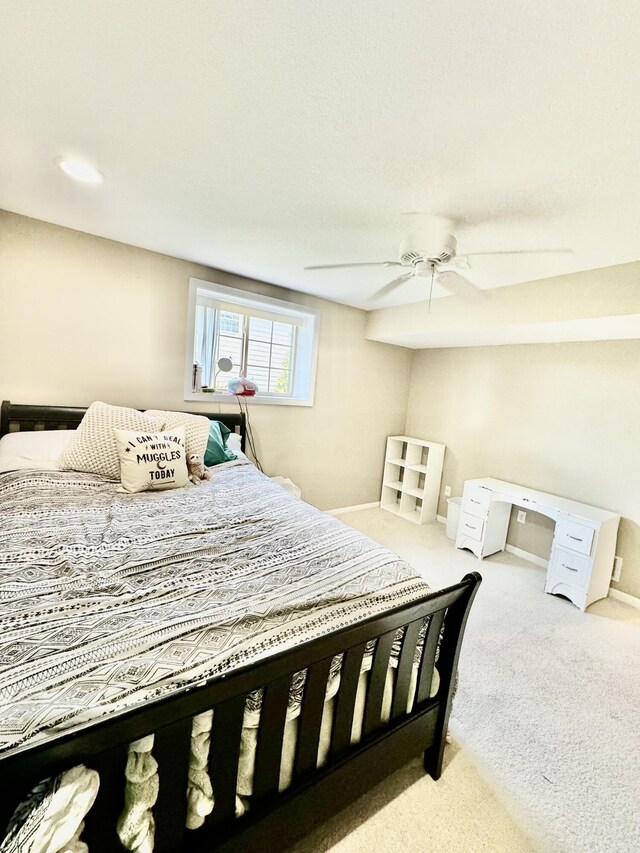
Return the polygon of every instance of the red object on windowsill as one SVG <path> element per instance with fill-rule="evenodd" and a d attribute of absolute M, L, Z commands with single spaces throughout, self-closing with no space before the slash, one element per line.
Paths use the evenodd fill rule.
<path fill-rule="evenodd" d="M 258 386 L 252 381 L 242 376 L 228 381 L 227 388 L 230 393 L 239 396 L 251 397 L 255 396 L 258 391 Z"/>

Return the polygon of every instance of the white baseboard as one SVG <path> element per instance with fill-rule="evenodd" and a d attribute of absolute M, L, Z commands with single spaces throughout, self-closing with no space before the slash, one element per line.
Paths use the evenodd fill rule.
<path fill-rule="evenodd" d="M 437 515 L 436 518 L 437 521 L 442 524 L 446 524 L 447 519 L 446 518 L 445 516 Z"/>
<path fill-rule="evenodd" d="M 618 600 L 636 608 L 640 608 L 640 598 L 638 598 L 629 594 L 614 588 L 610 588 L 608 594 L 609 597 Z"/>
<path fill-rule="evenodd" d="M 362 510 L 375 508 L 380 506 L 380 501 L 358 505 L 336 508 L 324 511 L 328 514 L 333 516 L 337 516 L 348 513 Z"/>
<path fill-rule="evenodd" d="M 532 562 L 542 568 L 547 569 L 548 567 L 548 560 L 547 560 L 524 550 L 518 548 L 509 544 L 505 544 L 505 551 L 528 561 Z"/>

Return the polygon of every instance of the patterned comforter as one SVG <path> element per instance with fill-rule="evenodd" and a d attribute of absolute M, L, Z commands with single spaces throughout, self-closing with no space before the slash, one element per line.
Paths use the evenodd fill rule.
<path fill-rule="evenodd" d="M 430 590 L 404 561 L 351 528 L 291 496 L 249 464 L 219 466 L 210 482 L 173 491 L 122 494 L 115 483 L 94 475 L 53 471 L 0 473 L 0 752 L 32 743 L 53 731 L 67 729 L 164 695 L 180 687 L 235 668 L 423 596 Z"/>

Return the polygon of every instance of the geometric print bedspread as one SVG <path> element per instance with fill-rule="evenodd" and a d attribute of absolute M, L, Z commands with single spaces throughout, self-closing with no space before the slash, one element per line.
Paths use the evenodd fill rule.
<path fill-rule="evenodd" d="M 212 470 L 212 481 L 175 490 L 122 494 L 117 484 L 96 475 L 54 471 L 25 471 L 0 474 L 0 752 L 11 751 L 46 738 L 47 732 L 69 730 L 236 668 L 425 595 L 430 590 L 406 562 L 353 529 L 286 493 L 250 464 L 233 464 Z"/>

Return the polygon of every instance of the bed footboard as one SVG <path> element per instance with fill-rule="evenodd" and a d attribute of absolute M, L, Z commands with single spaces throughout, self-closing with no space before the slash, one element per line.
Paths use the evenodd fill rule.
<path fill-rule="evenodd" d="M 265 659 L 259 663 L 127 713 L 101 721 L 82 731 L 60 736 L 0 759 L 1 819 L 5 826 L 14 808 L 38 781 L 81 763 L 100 772 L 100 790 L 87 818 L 83 837 L 92 853 L 122 851 L 115 826 L 124 802 L 124 773 L 129 743 L 154 732 L 153 754 L 158 764 L 159 792 L 153 811 L 155 820 L 154 849 L 158 853 L 210 850 L 284 849 L 417 755 L 424 754 L 425 769 L 437 780 L 441 770 L 455 675 L 467 617 L 481 578 L 474 572 L 457 584 L 417 601 Z M 210 709 L 214 709 L 209 765 L 215 805 L 200 829 L 186 829 L 188 775 L 193 716 Z M 250 807 L 245 815 L 236 818 L 236 793 L 246 695 L 258 688 L 263 688 Z M 281 764 L 290 686 L 295 673 L 307 670 L 294 753 L 292 784 L 280 792 Z M 317 766 L 326 691 L 332 660 L 342 654 L 326 763 Z M 363 658 L 374 644 L 367 680 L 361 737 L 356 743 L 353 737 L 354 712 Z M 395 670 L 390 709 L 382 710 L 393 643 L 399 639 L 398 629 L 403 629 Z M 434 696 L 432 689 L 436 670 L 440 685 Z"/>

